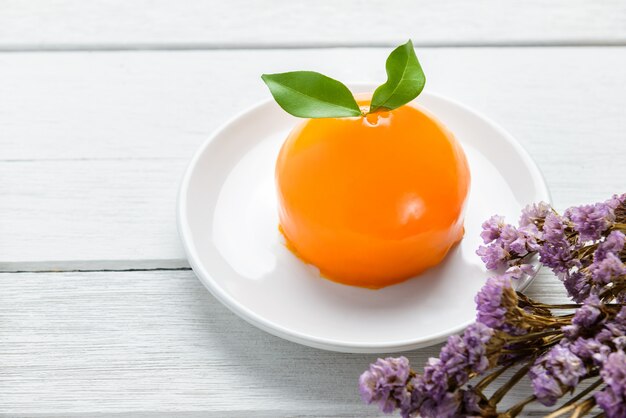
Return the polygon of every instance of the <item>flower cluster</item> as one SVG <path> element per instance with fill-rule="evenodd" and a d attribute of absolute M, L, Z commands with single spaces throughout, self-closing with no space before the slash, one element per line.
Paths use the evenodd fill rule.
<path fill-rule="evenodd" d="M 379 359 L 374 364 L 370 365 L 369 370 L 363 373 L 360 378 L 360 391 L 362 399 L 369 404 L 376 403 L 380 406 L 381 411 L 387 413 L 393 412 L 397 408 L 402 408 L 410 399 L 410 393 L 407 389 L 407 384 L 411 374 L 408 360 L 404 357 L 395 358 Z"/>
<path fill-rule="evenodd" d="M 529 402 L 537 401 L 547 406 L 553 406 L 575 393 L 580 382 L 591 382 L 589 388 L 553 411 L 554 416 L 568 411 L 579 418 L 598 406 L 607 418 L 625 418 L 626 412 L 626 193 L 604 202 L 569 208 L 561 215 L 544 202 L 524 208 L 518 225 L 507 225 L 501 216 L 493 216 L 483 224 L 482 238 L 485 244 L 476 251 L 489 270 L 505 271 L 490 278 L 476 296 L 477 320 L 462 335 L 450 336 L 437 358 L 431 358 L 420 373 L 413 372 L 406 357 L 379 359 L 360 378 L 361 396 L 365 402 L 378 404 L 383 412 L 388 413 L 398 410 L 403 417 L 457 417 L 472 416 L 492 418 L 517 416 Z M 515 284 L 524 274 L 533 274 L 536 257 L 562 281 L 574 304 L 548 305 L 533 300 L 515 290 Z M 535 395 L 503 411 L 498 410 L 498 404 L 519 381 L 528 376 Z M 488 386 L 500 380 L 503 371 L 513 369 L 514 375 L 490 396 L 486 396 Z"/>
<path fill-rule="evenodd" d="M 576 387 L 581 379 L 587 373 L 582 360 L 568 349 L 560 344 L 552 348 L 537 361 L 530 370 L 530 375 L 534 392 L 540 402 L 548 406 L 554 405 L 558 399 L 562 397 L 565 392 Z"/>
<path fill-rule="evenodd" d="M 413 416 L 418 410 L 423 417 L 459 416 L 464 411 L 470 412 L 479 410 L 479 399 L 476 393 L 470 390 L 459 390 L 470 378 L 483 372 L 493 365 L 500 347 L 495 346 L 494 330 L 480 323 L 475 323 L 466 329 L 462 336 L 456 335 L 450 337 L 442 349 L 439 358 L 431 358 L 425 367 L 422 375 L 409 372 L 408 361 L 405 357 L 380 359 L 361 375 L 360 382 L 361 397 L 367 403 L 378 403 L 382 412 L 391 412 L 398 407 L 403 417 Z"/>
<path fill-rule="evenodd" d="M 486 283 L 476 296 L 475 300 L 477 307 L 477 317 L 476 321 L 496 330 L 512 335 L 523 335 L 535 330 L 539 330 L 551 323 L 557 324 L 561 323 L 548 310 L 529 302 L 524 296 L 516 292 L 514 288 L 514 281 L 519 280 L 524 273 L 517 267 L 508 269 L 504 274 L 489 278 Z"/>
<path fill-rule="evenodd" d="M 518 226 L 506 224 L 501 216 L 494 216 L 484 223 L 481 235 L 486 245 L 479 248 L 477 252 L 489 270 L 495 270 L 505 267 L 516 266 L 524 272 L 532 274 L 532 256 L 539 255 L 542 264 L 550 268 L 563 281 L 568 293 L 575 301 L 580 303 L 592 294 L 601 295 L 603 299 L 610 300 L 620 295 L 626 284 L 626 268 L 624 264 L 626 241 L 626 194 L 617 195 L 605 202 L 569 208 L 561 216 L 545 203 L 530 205 L 523 210 Z"/>
<path fill-rule="evenodd" d="M 606 386 L 603 390 L 595 394 L 595 400 L 600 407 L 604 410 L 607 417 L 626 417 L 626 355 L 622 349 L 608 355 L 600 373 Z"/>
<path fill-rule="evenodd" d="M 488 345 L 493 342 L 492 338 L 494 331 L 481 323 L 475 323 L 466 329 L 462 336 L 455 335 L 450 337 L 442 349 L 439 358 L 431 358 L 425 367 L 423 375 L 419 375 L 414 378 L 414 395 L 411 407 L 404 415 L 409 416 L 416 410 L 420 411 L 421 416 L 425 418 L 460 415 L 466 403 L 475 404 L 467 397 L 474 398 L 476 394 L 469 395 L 471 391 L 462 393 L 457 390 L 469 381 L 470 377 L 481 373 L 488 369 L 493 360 L 489 356 L 489 352 L 493 353 L 498 351 Z M 477 404 L 471 409 L 478 409 Z"/>
<path fill-rule="evenodd" d="M 537 252 L 540 248 L 537 240 L 539 233 L 537 226 L 532 220 L 531 216 L 542 214 L 545 207 L 544 203 L 534 207 L 535 212 L 531 215 L 530 210 L 518 227 L 505 223 L 503 217 L 499 216 L 493 216 L 482 225 L 483 229 L 481 236 L 485 244 L 490 244 L 487 246 L 480 246 L 477 252 L 486 265 L 488 269 L 494 270 L 504 266 L 521 266 L 522 269 L 532 269 L 532 264 L 525 262 L 529 256 Z"/>

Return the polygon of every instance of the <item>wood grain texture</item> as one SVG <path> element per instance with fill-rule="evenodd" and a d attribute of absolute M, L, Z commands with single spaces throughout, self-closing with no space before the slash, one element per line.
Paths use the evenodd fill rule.
<path fill-rule="evenodd" d="M 110 269 L 186 267 L 187 263 L 177 235 L 175 206 L 177 189 L 187 161 L 181 160 L 103 160 L 88 161 L 78 160 L 64 161 L 52 160 L 31 162 L 27 161 L 0 163 L 0 229 L 1 233 L 0 246 L 0 270 Z M 78 262 L 95 259 L 100 261 L 88 264 Z"/>
<path fill-rule="evenodd" d="M 0 54 L 0 196 L 0 270 L 171 268 L 187 266 L 175 229 L 175 201 L 178 184 L 189 158 L 210 132 L 231 115 L 268 95 L 258 76 L 263 72 L 302 68 L 318 69 L 344 80 L 383 80 L 386 48 L 289 51 L 130 52 L 118 53 L 44 53 Z M 428 77 L 427 89 L 455 98 L 484 112 L 509 130 L 525 146 L 544 173 L 558 208 L 603 199 L 615 192 L 623 192 L 626 119 L 622 116 L 626 104 L 625 85 L 619 69 L 626 66 L 626 48 L 483 48 L 419 49 Z"/>
<path fill-rule="evenodd" d="M 384 65 L 389 48 L 339 48 L 340 49 L 173 52 L 34 53 L 0 54 L 0 160 L 188 158 L 212 131 L 236 113 L 270 95 L 260 78 L 260 74 L 298 69 L 317 70 L 344 81 L 369 81 L 382 83 L 386 79 Z M 425 48 L 416 50 L 427 75 L 426 89 L 461 101 L 485 113 L 511 131 L 533 154 L 543 146 L 551 146 L 550 155 L 585 145 L 593 156 L 608 146 L 623 144 L 621 133 L 626 129 L 621 109 L 626 108 L 626 99 L 622 93 L 625 85 L 619 69 L 626 65 L 626 47 L 605 48 Z"/>
<path fill-rule="evenodd" d="M 7 50 L 42 49 L 190 48 L 265 47 L 269 46 L 354 45 L 368 46 L 397 44 L 411 37 L 417 45 L 604 44 L 623 44 L 626 40 L 626 4 L 619 0 L 560 0 L 552 1 L 530 0 L 522 3 L 512 0 L 481 0 L 468 2 L 463 0 L 402 0 L 383 5 L 379 2 L 358 0 L 332 1 L 281 0 L 269 3 L 245 0 L 213 1 L 189 0 L 173 2 L 165 0 L 101 0 L 86 2 L 77 0 L 32 1 L 4 0 L 0 5 L 0 48 Z"/>
<path fill-rule="evenodd" d="M 232 314 L 208 293 L 190 271 L 145 271 L 121 273 L 2 273 L 0 279 L 0 413 L 11 416 L 117 414 L 143 412 L 146 416 L 188 413 L 181 416 L 261 416 L 368 417 L 377 415 L 375 408 L 363 406 L 358 398 L 357 377 L 376 356 L 365 354 L 353 355 L 327 352 L 297 345 L 262 332 Z M 549 302 L 564 301 L 561 283 L 544 273 L 529 290 L 529 294 Z M 429 357 L 438 354 L 439 345 L 431 348 L 405 353 L 417 368 Z M 527 396 L 528 388 L 511 393 L 508 404 Z"/>

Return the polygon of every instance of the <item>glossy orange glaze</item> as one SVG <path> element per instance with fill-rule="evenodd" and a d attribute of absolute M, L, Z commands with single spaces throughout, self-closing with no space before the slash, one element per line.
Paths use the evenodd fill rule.
<path fill-rule="evenodd" d="M 401 282 L 441 262 L 449 249 L 463 237 L 463 214 L 470 183 L 470 175 L 464 151 L 450 132 L 430 115 L 414 107 L 404 106 L 395 110 L 363 117 L 305 120 L 292 131 L 283 145 L 276 164 L 276 178 L 279 201 L 280 228 L 287 240 L 289 248 L 303 260 L 318 267 L 324 277 L 349 285 L 378 288 Z M 361 99 L 358 105 L 367 106 L 369 100 Z"/>

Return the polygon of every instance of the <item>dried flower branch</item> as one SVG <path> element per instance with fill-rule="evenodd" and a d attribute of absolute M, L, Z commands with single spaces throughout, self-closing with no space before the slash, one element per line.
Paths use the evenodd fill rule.
<path fill-rule="evenodd" d="M 484 223 L 481 235 L 485 244 L 476 251 L 489 270 L 506 269 L 505 273 L 490 278 L 476 296 L 477 319 L 462 335 L 450 336 L 437 358 L 430 358 L 421 374 L 413 371 L 405 357 L 378 359 L 360 378 L 361 396 L 366 403 L 377 403 L 385 414 L 398 411 L 402 417 L 455 417 L 474 416 L 491 418 L 516 417 L 529 403 L 538 402 L 550 407 L 569 397 L 568 401 L 550 413 L 548 417 L 563 416 L 580 417 L 599 407 L 606 418 L 625 418 L 626 412 L 626 193 L 604 202 L 569 208 L 561 215 L 544 202 L 524 208 L 517 226 L 507 224 L 501 216 L 493 216 Z M 515 291 L 514 283 L 524 275 L 534 273 L 531 261 L 537 255 L 543 265 L 550 268 L 563 283 L 574 303 L 555 305 L 541 303 Z M 527 375 L 535 394 L 504 411 L 498 411 L 499 404 L 509 391 Z M 513 376 L 488 397 L 485 390 L 501 378 L 503 371 L 515 369 Z M 580 382 L 594 380 L 588 388 L 572 397 Z M 572 312 L 557 315 L 563 308 Z"/>

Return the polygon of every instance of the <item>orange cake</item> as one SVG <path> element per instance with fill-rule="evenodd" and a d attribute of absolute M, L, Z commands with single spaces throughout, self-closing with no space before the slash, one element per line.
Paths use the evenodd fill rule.
<path fill-rule="evenodd" d="M 428 113 L 411 105 L 406 105 L 390 111 L 384 111 L 356 117 L 306 119 L 292 130 L 281 149 L 276 166 L 276 178 L 279 202 L 280 228 L 289 246 L 301 259 L 318 267 L 324 277 L 345 284 L 373 288 L 379 288 L 406 280 L 441 262 L 452 246 L 462 238 L 464 208 L 470 184 L 470 174 L 463 150 L 450 131 Z M 356 101 L 363 109 L 369 106 L 369 97 L 359 96 Z"/>

